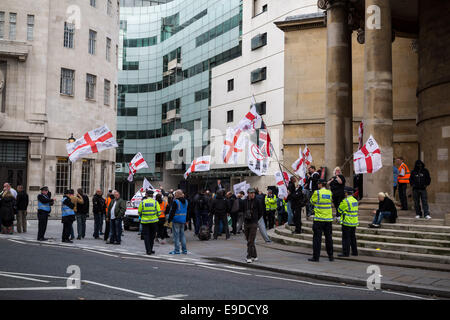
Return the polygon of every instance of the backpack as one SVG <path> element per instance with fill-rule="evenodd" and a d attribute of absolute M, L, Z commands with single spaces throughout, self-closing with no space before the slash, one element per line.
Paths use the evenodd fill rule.
<path fill-rule="evenodd" d="M 235 213 L 239 211 L 239 199 L 235 199 L 232 206 L 231 211 L 231 213 Z"/>
<path fill-rule="evenodd" d="M 297 206 L 302 207 L 306 205 L 306 200 L 304 195 L 303 192 L 302 188 L 297 188 L 294 193 L 293 198 L 294 201 Z"/>
<path fill-rule="evenodd" d="M 199 230 L 198 236 L 199 240 L 204 241 L 209 240 L 211 236 L 210 232 L 209 231 L 209 227 L 206 225 L 202 225 Z"/>
<path fill-rule="evenodd" d="M 207 211 L 209 210 L 207 201 L 204 196 L 201 196 L 197 201 L 198 206 L 198 210 L 203 211 Z"/>

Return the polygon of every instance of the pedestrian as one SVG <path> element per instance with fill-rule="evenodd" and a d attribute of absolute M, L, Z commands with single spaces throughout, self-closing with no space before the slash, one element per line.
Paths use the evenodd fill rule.
<path fill-rule="evenodd" d="M 16 203 L 15 199 L 13 195 L 9 184 L 5 183 L 3 191 L 0 196 L 0 204 L 1 228 L 1 234 L 13 234 L 14 212 Z"/>
<path fill-rule="evenodd" d="M 51 211 L 51 206 L 55 205 L 54 204 L 55 200 L 51 198 L 51 193 L 46 185 L 40 189 L 41 193 L 37 196 L 38 204 L 37 216 L 38 220 L 38 228 L 37 241 L 44 241 L 49 240 L 45 236 L 48 221 L 48 217 Z"/>
<path fill-rule="evenodd" d="M 224 198 L 224 194 L 225 190 L 222 189 L 217 191 L 216 197 L 213 201 L 211 207 L 211 211 L 214 216 L 214 234 L 213 236 L 216 241 L 219 235 L 220 222 L 222 222 L 223 230 L 226 235 L 226 239 L 229 239 L 230 237 L 227 218 L 227 214 L 230 210 L 227 200 Z"/>
<path fill-rule="evenodd" d="M 159 193 L 158 193 L 155 198 L 158 203 L 160 207 L 160 213 L 158 218 L 157 235 L 157 241 L 161 244 L 165 244 L 164 240 L 166 237 L 167 232 L 165 227 L 166 217 L 165 215 L 167 207 L 167 201 L 163 200 L 163 195 Z"/>
<path fill-rule="evenodd" d="M 309 201 L 311 197 L 312 193 L 318 189 L 317 183 L 320 178 L 320 174 L 316 171 L 316 167 L 314 165 L 310 165 L 308 168 L 306 176 L 306 181 L 304 189 L 304 193 L 306 197 L 306 214 L 308 219 L 313 213 L 313 208 Z"/>
<path fill-rule="evenodd" d="M 287 204 L 285 200 L 279 197 L 277 197 L 277 212 L 278 224 L 279 226 L 282 225 L 287 222 Z"/>
<path fill-rule="evenodd" d="M 75 196 L 75 193 L 73 189 L 70 189 L 70 193 L 69 197 L 74 205 L 74 209 L 73 209 L 75 213 L 75 217 L 77 216 L 78 206 L 79 205 L 83 205 L 84 201 L 81 195 L 78 192 Z M 70 240 L 73 240 L 74 238 L 74 233 L 73 224 L 71 224 L 70 236 Z"/>
<path fill-rule="evenodd" d="M 398 168 L 397 168 L 394 163 L 393 168 L 393 188 L 394 186 L 393 195 L 394 200 L 395 198 L 396 193 L 398 186 L 398 178 L 399 172 Z M 394 158 L 394 162 L 395 164 L 395 160 Z"/>
<path fill-rule="evenodd" d="M 109 214 L 108 210 L 109 206 L 114 198 L 114 195 L 112 194 L 112 190 L 109 190 L 107 195 L 105 199 L 105 224 L 104 241 L 108 241 L 110 233 L 110 221 Z"/>
<path fill-rule="evenodd" d="M 160 215 L 161 211 L 159 203 L 153 198 L 153 191 L 147 189 L 146 194 L 148 199 L 141 201 L 138 208 L 138 212 L 141 219 L 142 231 L 144 235 L 144 241 L 147 255 L 155 254 L 155 251 L 153 251 L 154 240 L 157 232 L 158 224 L 158 216 Z"/>
<path fill-rule="evenodd" d="M 81 188 L 77 189 L 77 197 L 78 195 L 82 198 L 83 202 L 82 204 L 78 204 L 76 213 L 77 229 L 78 237 L 77 235 L 77 240 L 80 240 L 85 238 L 86 228 L 86 220 L 89 215 L 89 199 L 87 195 L 82 192 L 84 191 Z"/>
<path fill-rule="evenodd" d="M 237 197 L 233 193 L 229 191 L 226 195 L 226 199 L 228 203 L 229 212 L 230 220 L 231 218 L 231 223 L 232 231 L 229 232 L 235 235 L 237 234 L 237 223 L 239 208 L 239 201 Z"/>
<path fill-rule="evenodd" d="M 224 189 L 224 186 L 222 184 L 220 179 L 218 179 L 216 185 L 214 189 L 214 193 L 217 194 L 218 191 Z"/>
<path fill-rule="evenodd" d="M 295 192 L 296 186 L 295 188 L 296 180 L 295 176 L 291 176 L 287 187 L 288 192 L 287 201 L 288 222 L 289 227 L 290 226 L 294 226 L 293 219 L 292 203 L 293 195 Z"/>
<path fill-rule="evenodd" d="M 10 191 L 14 198 L 15 200 L 17 197 L 17 191 L 13 188 L 12 187 L 10 183 L 6 182 L 5 184 L 4 182 L 4 191 L 5 189 L 5 188 Z"/>
<path fill-rule="evenodd" d="M 340 257 L 348 257 L 350 254 L 350 247 L 353 256 L 358 256 L 356 234 L 356 227 L 359 225 L 358 220 L 358 203 L 357 199 L 353 197 L 353 188 L 349 187 L 345 187 L 344 191 L 346 197 L 341 203 L 338 209 L 341 217 L 340 222 L 342 226 L 342 254 L 337 255 Z"/>
<path fill-rule="evenodd" d="M 168 253 L 173 255 L 176 254 L 180 254 L 180 242 L 181 244 L 181 249 L 183 254 L 187 254 L 186 241 L 184 230 L 184 225 L 186 224 L 186 220 L 188 201 L 184 197 L 182 190 L 176 190 L 174 194 L 174 199 L 171 208 L 169 216 L 169 223 L 172 223 L 172 230 L 174 245 L 174 250 Z"/>
<path fill-rule="evenodd" d="M 103 217 L 105 213 L 105 199 L 103 199 L 102 194 L 102 190 L 98 189 L 97 188 L 96 193 L 93 197 L 92 202 L 93 206 L 94 226 L 94 231 L 93 236 L 95 239 L 99 239 L 100 234 L 102 230 L 102 227 Z"/>
<path fill-rule="evenodd" d="M 291 196 L 291 208 L 293 212 L 293 221 L 295 226 L 295 230 L 292 232 L 295 234 L 301 234 L 302 232 L 302 226 L 301 215 L 302 209 L 305 205 L 305 195 L 304 195 L 302 186 L 299 184 L 295 190 L 294 194 L 292 195 Z"/>
<path fill-rule="evenodd" d="M 244 191 L 240 191 L 237 196 L 237 198 L 239 205 L 239 209 L 237 215 L 237 221 L 236 226 L 237 230 L 237 234 L 240 234 L 242 230 L 244 223 L 244 207 L 245 203 L 244 196 L 245 198 L 245 193 Z"/>
<path fill-rule="evenodd" d="M 272 189 L 267 189 L 267 194 L 265 197 L 265 211 L 264 220 L 266 228 L 270 230 L 270 229 L 274 228 L 275 222 L 275 212 L 277 208 L 277 202 L 276 197 L 273 193 Z"/>
<path fill-rule="evenodd" d="M 379 206 L 378 210 L 372 212 L 375 216 L 371 224 L 369 224 L 369 228 L 380 228 L 382 222 L 384 218 L 388 218 L 390 223 L 395 223 L 397 218 L 397 210 L 395 205 L 393 201 L 389 197 L 387 193 L 382 192 L 378 193 Z"/>
<path fill-rule="evenodd" d="M 201 190 L 196 199 L 195 203 L 196 225 L 195 234 L 198 235 L 199 233 L 200 227 L 204 225 L 208 226 L 209 214 L 209 200 L 205 194 L 205 190 Z"/>
<path fill-rule="evenodd" d="M 338 209 L 341 202 L 345 197 L 344 186 L 345 188 L 345 182 L 346 182 L 345 178 L 342 174 L 340 167 L 336 167 L 333 172 L 333 177 L 329 179 L 327 183 L 327 187 L 329 187 L 332 193 L 333 197 L 333 204 L 336 210 L 337 213 Z M 336 216 L 339 216 L 339 212 L 338 215 Z"/>
<path fill-rule="evenodd" d="M 398 177 L 398 185 L 399 197 L 401 204 L 401 210 L 408 210 L 407 196 L 406 194 L 407 186 L 409 183 L 410 176 L 410 172 L 408 167 L 404 162 L 404 158 L 400 156 L 396 158 L 396 164 L 398 167 L 399 172 Z"/>
<path fill-rule="evenodd" d="M 258 221 L 260 221 L 263 217 L 263 208 L 261 202 L 256 199 L 256 191 L 253 187 L 248 190 L 248 196 L 244 203 L 244 232 L 247 242 L 247 253 L 246 262 L 251 263 L 258 260 L 255 242 L 258 225 Z"/>
<path fill-rule="evenodd" d="M 426 188 L 431 184 L 431 178 L 429 172 L 425 167 L 425 164 L 421 160 L 417 160 L 414 168 L 411 172 L 410 179 L 410 184 L 413 190 L 413 194 L 414 204 L 417 219 L 422 218 L 421 201 L 423 207 L 424 215 L 426 219 L 431 219 L 427 199 L 427 192 Z"/>
<path fill-rule="evenodd" d="M 74 191 L 70 189 L 65 191 L 63 197 L 61 201 L 62 205 L 61 209 L 62 211 L 62 222 L 63 226 L 62 237 L 62 242 L 69 243 L 74 243 L 70 238 L 71 231 L 73 222 L 75 221 L 75 210 L 74 212 L 75 205 L 72 199 L 74 196 Z"/>
<path fill-rule="evenodd" d="M 311 197 L 310 203 L 314 206 L 313 239 L 313 257 L 307 260 L 318 263 L 320 256 L 322 237 L 323 232 L 325 236 L 326 250 L 328 255 L 329 261 L 334 261 L 333 252 L 332 229 L 333 216 L 332 213 L 332 193 L 330 190 L 326 189 L 327 181 L 321 178 L 318 182 L 319 190 L 316 190 Z"/>
<path fill-rule="evenodd" d="M 213 199 L 214 198 L 213 195 L 210 190 L 206 190 L 205 194 L 206 198 L 208 201 L 208 206 L 209 210 L 208 217 L 208 226 L 211 234 L 213 231 L 213 215 L 211 212 L 211 207 Z"/>
<path fill-rule="evenodd" d="M 27 209 L 29 202 L 29 198 L 22 185 L 18 185 L 17 188 L 18 194 L 16 199 L 17 215 L 17 232 L 20 233 L 24 232 L 25 234 L 27 231 Z"/>
<path fill-rule="evenodd" d="M 110 237 L 109 244 L 121 245 L 122 220 L 125 214 L 126 208 L 126 201 L 120 198 L 120 193 L 116 190 L 114 190 L 113 193 L 114 198 L 109 205 L 108 210 L 110 222 Z"/>

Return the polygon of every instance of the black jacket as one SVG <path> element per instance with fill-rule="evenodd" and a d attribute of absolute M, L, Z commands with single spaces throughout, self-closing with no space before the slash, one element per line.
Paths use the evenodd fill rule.
<path fill-rule="evenodd" d="M 288 196 L 287 197 L 287 201 L 292 201 L 294 197 L 293 196 L 294 192 L 295 194 L 295 184 L 291 181 L 290 181 L 287 187 L 287 189 L 289 192 Z"/>
<path fill-rule="evenodd" d="M 256 223 L 256 225 L 261 217 L 262 217 L 263 213 L 263 207 L 258 199 L 257 200 L 256 198 L 252 200 L 248 199 L 244 200 L 244 216 L 245 218 L 245 213 L 247 210 L 251 210 L 252 216 L 251 214 L 251 219 L 245 219 L 245 223 Z"/>
<path fill-rule="evenodd" d="M 29 203 L 29 199 L 28 194 L 24 191 L 20 191 L 22 192 L 18 192 L 16 200 L 16 204 L 17 210 L 26 211 Z"/>
<path fill-rule="evenodd" d="M 313 192 L 314 191 L 318 190 L 318 181 L 320 177 L 320 174 L 317 172 L 315 172 L 308 177 L 305 186 L 307 187 L 304 189 L 307 189 Z M 311 183 L 311 187 L 310 189 L 310 185 Z"/>
<path fill-rule="evenodd" d="M 397 210 L 394 203 L 390 198 L 386 197 L 385 196 L 384 200 L 379 202 L 379 208 L 377 211 L 377 215 L 380 212 L 386 211 L 391 212 L 390 219 L 390 223 L 395 223 L 397 218 Z"/>
<path fill-rule="evenodd" d="M 199 194 L 194 198 L 195 204 L 195 208 L 196 212 L 202 213 L 209 212 L 209 199 L 203 194 Z"/>
<path fill-rule="evenodd" d="M 2 222 L 5 226 L 10 226 L 9 223 L 13 224 L 12 223 L 14 220 L 14 215 L 15 199 L 12 195 L 7 197 L 2 197 L 0 201 L 0 215 Z"/>
<path fill-rule="evenodd" d="M 89 199 L 87 195 L 83 194 L 82 196 L 83 200 L 83 204 L 78 204 L 77 207 L 77 214 L 80 215 L 89 215 Z"/>
<path fill-rule="evenodd" d="M 102 196 L 95 194 L 93 197 L 92 201 L 93 205 L 93 213 L 96 214 L 101 214 L 105 212 L 105 200 Z"/>
<path fill-rule="evenodd" d="M 424 163 L 420 160 L 417 160 L 415 164 L 414 170 L 410 172 L 410 184 L 413 188 L 414 189 L 426 189 L 426 188 L 431 182 L 431 178 L 429 172 L 425 167 Z"/>
<path fill-rule="evenodd" d="M 211 213 L 213 214 L 222 215 L 226 215 L 230 210 L 228 201 L 225 199 L 224 199 L 219 193 L 213 201 L 212 200 L 211 209 Z"/>

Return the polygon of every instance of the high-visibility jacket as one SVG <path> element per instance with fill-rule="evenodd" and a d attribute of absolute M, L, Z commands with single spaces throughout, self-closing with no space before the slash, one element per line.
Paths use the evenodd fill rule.
<path fill-rule="evenodd" d="M 332 209 L 332 192 L 325 188 L 321 188 L 323 189 L 317 190 L 313 193 L 311 197 L 310 202 L 314 207 L 314 221 L 333 222 Z"/>
<path fill-rule="evenodd" d="M 159 218 L 165 218 L 165 212 L 167 207 L 167 203 L 166 201 L 162 201 L 159 205 L 160 205 L 160 208 L 161 212 L 159 216 Z"/>
<path fill-rule="evenodd" d="M 173 201 L 177 204 L 177 208 L 175 212 L 175 215 L 172 222 L 177 223 L 182 223 L 182 224 L 186 223 L 188 201 L 186 199 L 184 205 L 182 204 L 180 200 L 177 199 Z"/>
<path fill-rule="evenodd" d="M 151 223 L 155 223 L 159 221 L 158 216 L 160 213 L 160 208 L 159 204 L 156 200 L 152 198 L 148 198 L 140 202 L 138 209 L 138 212 L 141 218 L 141 223 L 144 224 Z"/>
<path fill-rule="evenodd" d="M 267 211 L 276 210 L 277 208 L 276 198 L 273 194 L 272 197 L 266 196 L 265 199 L 265 206 Z"/>
<path fill-rule="evenodd" d="M 71 215 L 75 215 L 75 211 L 71 208 L 65 205 L 64 202 L 67 197 L 63 197 L 62 201 L 61 199 L 62 207 L 61 206 L 62 213 L 62 217 L 70 216 Z"/>
<path fill-rule="evenodd" d="M 405 163 L 402 163 L 398 169 L 399 171 L 398 179 L 398 183 L 409 183 L 410 176 L 410 172 L 409 169 Z M 403 169 L 404 169 L 405 175 L 403 176 L 400 175 L 400 173 L 402 170 Z"/>
<path fill-rule="evenodd" d="M 106 211 L 106 215 L 108 212 L 108 208 L 112 200 L 109 196 L 107 197 L 106 197 L 105 201 Z"/>
<path fill-rule="evenodd" d="M 50 212 L 51 210 L 51 208 L 50 203 L 43 203 L 38 200 L 38 210 L 41 210 L 46 212 Z"/>
<path fill-rule="evenodd" d="M 352 227 L 356 227 L 359 225 L 358 216 L 358 202 L 353 196 L 349 196 L 342 200 L 342 201 L 339 206 L 338 211 L 341 215 L 341 219 L 340 223 L 346 226 Z"/>

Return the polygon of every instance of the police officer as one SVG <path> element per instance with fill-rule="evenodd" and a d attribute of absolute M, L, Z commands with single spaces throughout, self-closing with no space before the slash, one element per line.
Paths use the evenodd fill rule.
<path fill-rule="evenodd" d="M 311 197 L 310 202 L 314 207 L 313 237 L 313 257 L 307 260 L 311 261 L 318 262 L 320 256 L 322 236 L 322 232 L 325 234 L 326 250 L 328 255 L 329 261 L 334 261 L 333 253 L 332 230 L 332 224 L 333 220 L 332 211 L 332 192 L 326 188 L 327 181 L 321 178 L 318 182 L 318 187 L 319 189 L 314 192 Z"/>
<path fill-rule="evenodd" d="M 267 194 L 265 197 L 265 208 L 266 210 L 264 216 L 265 224 L 267 229 L 271 229 L 274 227 L 275 221 L 275 211 L 277 208 L 277 199 L 275 195 L 273 195 L 272 189 L 267 189 Z"/>
<path fill-rule="evenodd" d="M 356 256 L 358 255 L 356 237 L 355 232 L 358 225 L 358 202 L 353 196 L 353 188 L 345 186 L 344 190 L 345 194 L 345 199 L 341 202 L 339 206 L 338 211 L 340 215 L 340 222 L 342 225 L 342 254 L 337 255 L 340 257 L 348 257 L 350 253 L 350 246 L 352 251 L 352 255 Z"/>
<path fill-rule="evenodd" d="M 40 189 L 41 193 L 37 196 L 38 204 L 38 209 L 37 213 L 38 221 L 38 230 L 37 241 L 44 241 L 49 240 L 44 237 L 46 230 L 48 221 L 48 217 L 51 211 L 51 208 L 54 204 L 54 199 L 51 199 L 51 194 L 49 191 L 47 186 L 45 186 Z"/>
<path fill-rule="evenodd" d="M 74 242 L 70 240 L 71 231 L 72 229 L 72 225 L 75 220 L 75 213 L 74 209 L 75 205 L 69 197 L 74 195 L 74 194 L 73 190 L 66 190 L 63 197 L 61 201 L 62 205 L 62 219 L 63 227 L 62 238 L 62 242 L 72 243 Z"/>
<path fill-rule="evenodd" d="M 147 255 L 155 254 L 155 251 L 153 251 L 154 240 L 156 235 L 158 223 L 159 219 L 158 218 L 161 212 L 159 203 L 153 198 L 153 191 L 147 189 L 146 194 L 147 198 L 142 201 L 139 205 L 138 210 L 139 215 L 141 218 L 142 232 L 144 235 L 144 241 Z"/>

